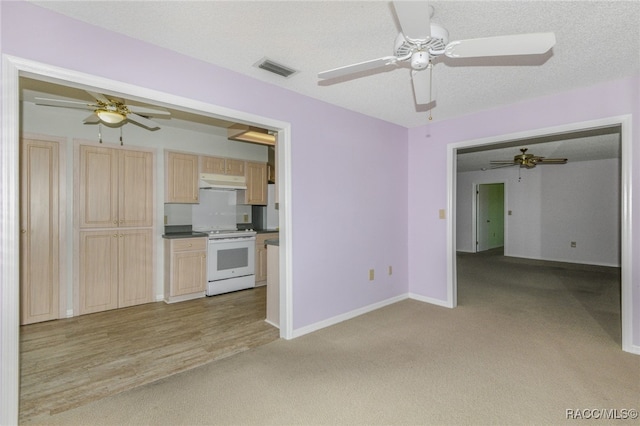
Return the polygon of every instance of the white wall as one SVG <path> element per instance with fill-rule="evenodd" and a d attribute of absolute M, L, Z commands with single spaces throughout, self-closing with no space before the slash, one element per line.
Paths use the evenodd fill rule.
<path fill-rule="evenodd" d="M 620 171 L 618 159 L 569 163 L 561 166 L 540 166 L 530 170 L 510 168 L 473 172 L 457 173 L 456 220 L 456 243 L 458 251 L 472 252 L 475 239 L 472 232 L 474 220 L 472 206 L 474 196 L 473 189 L 477 183 L 505 182 L 505 255 L 517 257 L 620 267 Z M 571 247 L 571 241 L 576 241 L 576 248 Z M 506 215 L 508 210 L 513 211 L 511 216 Z M 518 171 L 522 177 L 518 182 Z"/>
<path fill-rule="evenodd" d="M 159 130 L 151 131 L 133 124 L 125 124 L 123 128 L 123 142 L 126 147 L 138 147 L 156 150 L 155 191 L 155 255 L 156 263 L 154 280 L 156 300 L 162 300 L 164 290 L 163 275 L 164 268 L 163 243 L 161 236 L 164 231 L 164 149 L 235 158 L 253 161 L 267 161 L 267 146 L 226 140 L 226 129 L 211 134 L 189 131 L 164 125 Z M 83 125 L 83 121 L 91 111 L 54 107 L 41 106 L 22 101 L 21 132 L 67 138 L 66 150 L 62 154 L 66 156 L 67 169 L 66 174 L 66 230 L 67 252 L 66 258 L 67 298 L 67 315 L 71 314 L 73 307 L 73 263 L 72 251 L 75 243 L 73 239 L 73 139 L 79 139 L 98 142 L 98 125 Z M 105 146 L 119 145 L 120 130 L 102 126 L 102 138 Z M 191 206 L 184 206 L 184 212 L 191 216 Z"/>

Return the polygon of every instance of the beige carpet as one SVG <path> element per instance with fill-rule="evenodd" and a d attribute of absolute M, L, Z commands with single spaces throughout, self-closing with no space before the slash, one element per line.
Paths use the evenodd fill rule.
<path fill-rule="evenodd" d="M 449 310 L 409 299 L 291 341 L 281 340 L 48 418 L 47 424 L 171 425 L 222 424 L 368 424 L 505 424 L 546 424 L 577 423 L 567 419 L 567 410 L 592 409 L 640 409 L 640 357 L 620 350 L 619 270 L 608 268 L 577 269 L 561 264 L 541 269 L 536 262 L 520 262 L 494 255 L 459 255 L 459 308 Z M 638 424 L 638 420 L 615 420 L 616 424 Z M 588 424 L 610 424 L 615 421 L 589 420 Z"/>

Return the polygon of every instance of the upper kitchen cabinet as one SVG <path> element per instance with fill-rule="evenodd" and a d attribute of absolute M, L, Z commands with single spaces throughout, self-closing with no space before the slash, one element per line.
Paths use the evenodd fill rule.
<path fill-rule="evenodd" d="M 238 191 L 238 203 L 242 204 L 261 205 L 267 205 L 267 163 L 247 162 L 246 163 L 246 179 L 247 189 Z"/>
<path fill-rule="evenodd" d="M 223 174 L 237 176 L 245 176 L 245 161 L 236 159 L 208 156 L 200 156 L 200 172 L 204 173 Z"/>
<path fill-rule="evenodd" d="M 269 146 L 268 149 L 267 177 L 269 183 L 276 183 L 276 146 Z"/>
<path fill-rule="evenodd" d="M 79 145 L 79 179 L 78 183 L 79 205 L 79 228 L 149 227 L 153 225 L 153 154 L 150 152 L 92 146 L 88 145 Z"/>
<path fill-rule="evenodd" d="M 187 203 L 195 204 L 199 203 L 199 189 L 198 185 L 199 173 L 199 159 L 198 155 L 167 151 L 165 158 L 165 174 L 166 178 L 165 187 L 165 203 Z"/>

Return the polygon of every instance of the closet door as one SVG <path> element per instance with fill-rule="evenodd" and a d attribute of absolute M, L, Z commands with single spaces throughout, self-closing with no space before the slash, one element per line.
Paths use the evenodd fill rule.
<path fill-rule="evenodd" d="M 119 234 L 117 229 L 98 231 L 80 231 L 79 252 L 79 314 L 81 315 L 118 308 L 118 250 Z"/>
<path fill-rule="evenodd" d="M 118 204 L 118 226 L 123 227 L 153 227 L 153 155 L 149 152 L 123 150 L 119 152 L 119 181 Z"/>
<path fill-rule="evenodd" d="M 60 318 L 59 294 L 60 290 L 60 246 L 60 172 L 59 168 L 60 146 L 58 142 L 23 139 L 21 148 L 20 211 L 21 222 L 20 247 L 20 278 L 21 324 L 27 324 Z"/>
<path fill-rule="evenodd" d="M 153 280 L 152 273 L 153 261 L 152 257 L 153 255 L 152 242 L 153 234 L 151 229 L 124 230 L 120 229 L 118 236 L 118 308 L 152 302 L 153 300 Z"/>
<path fill-rule="evenodd" d="M 118 151 L 108 148 L 81 145 L 79 163 L 79 222 L 80 228 L 99 228 L 118 227 Z"/>

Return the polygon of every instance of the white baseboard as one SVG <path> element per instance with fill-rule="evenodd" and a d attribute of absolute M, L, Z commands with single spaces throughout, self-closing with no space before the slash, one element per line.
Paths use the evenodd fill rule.
<path fill-rule="evenodd" d="M 636 345 L 632 344 L 621 348 L 626 352 L 634 354 L 639 355 L 640 355 L 640 345 Z"/>
<path fill-rule="evenodd" d="M 427 303 L 448 308 L 453 308 L 453 307 L 449 302 L 420 295 L 412 293 L 408 293 L 408 298 Z"/>
<path fill-rule="evenodd" d="M 356 309 L 352 311 L 306 326 L 293 330 L 292 338 L 296 338 L 304 335 L 336 324 L 356 317 L 394 303 L 404 300 L 408 298 L 408 294 L 403 294 L 360 308 Z"/>

